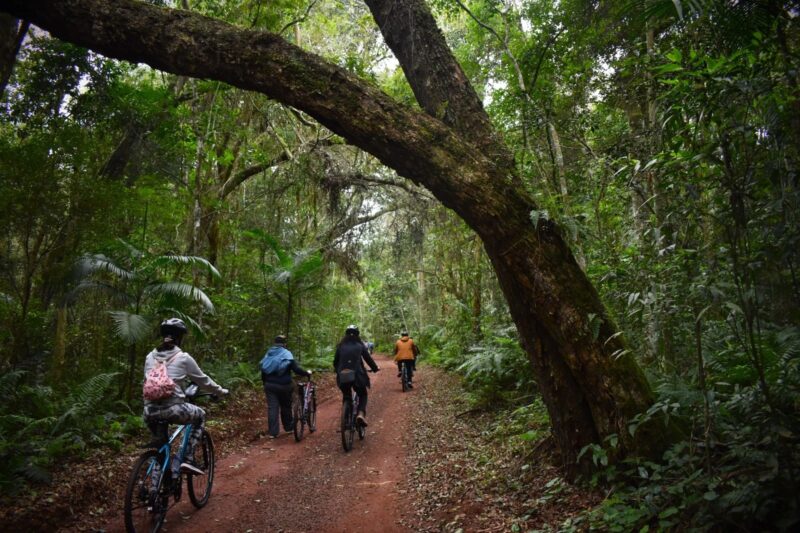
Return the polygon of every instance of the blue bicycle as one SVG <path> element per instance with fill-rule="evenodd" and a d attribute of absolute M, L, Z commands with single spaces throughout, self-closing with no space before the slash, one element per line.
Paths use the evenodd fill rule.
<path fill-rule="evenodd" d="M 196 508 L 202 508 L 208 502 L 213 484 L 215 463 L 213 442 L 208 432 L 204 429 L 191 457 L 186 456 L 192 429 L 191 423 L 177 427 L 167 441 L 157 449 L 151 449 L 143 453 L 136 461 L 127 484 L 124 505 L 124 512 L 126 531 L 155 533 L 160 530 L 165 521 L 168 509 L 181 499 L 183 482 L 186 477 L 189 499 Z M 187 401 L 207 394 L 196 394 L 196 386 L 192 395 L 187 390 Z M 168 422 L 159 420 L 159 425 L 163 425 L 163 435 L 167 434 Z M 177 452 L 173 454 L 173 444 L 180 442 Z M 183 468 L 180 463 L 188 463 Z"/>

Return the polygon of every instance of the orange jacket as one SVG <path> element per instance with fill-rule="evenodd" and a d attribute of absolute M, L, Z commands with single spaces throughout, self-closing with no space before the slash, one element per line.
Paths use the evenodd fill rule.
<path fill-rule="evenodd" d="M 394 349 L 395 361 L 408 360 L 414 360 L 419 353 L 419 350 L 413 340 L 408 336 L 404 336 L 397 340 Z"/>

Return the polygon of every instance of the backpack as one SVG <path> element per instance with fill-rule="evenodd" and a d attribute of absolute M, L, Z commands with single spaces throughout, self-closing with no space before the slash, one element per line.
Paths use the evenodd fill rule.
<path fill-rule="evenodd" d="M 337 380 L 339 385 L 348 385 L 355 382 L 357 369 L 360 365 L 361 361 L 361 351 L 348 346 L 343 349 L 340 348 L 340 357 L 338 361 L 337 374 Z"/>
<path fill-rule="evenodd" d="M 143 396 L 146 401 L 157 401 L 169 398 L 173 396 L 175 392 L 176 383 L 169 376 L 167 370 L 167 362 L 156 360 L 155 366 L 147 373 L 143 387 Z M 175 356 L 169 359 L 170 363 Z"/>
<path fill-rule="evenodd" d="M 260 364 L 261 370 L 265 375 L 283 374 L 290 365 L 291 365 L 292 359 L 282 357 L 282 353 L 280 352 L 272 356 L 265 355 Z"/>

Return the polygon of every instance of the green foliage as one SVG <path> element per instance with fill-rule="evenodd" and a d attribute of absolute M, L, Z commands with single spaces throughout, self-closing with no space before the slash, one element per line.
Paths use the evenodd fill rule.
<path fill-rule="evenodd" d="M 51 469 L 66 458 L 84 453 L 91 447 L 102 445 L 118 449 L 127 435 L 143 427 L 141 417 L 133 414 L 118 403 L 109 400 L 109 393 L 117 384 L 119 376 L 113 373 L 99 374 L 77 385 L 66 395 L 57 394 L 52 388 L 28 382 L 30 375 L 21 371 L 6 373 L 0 380 L 0 479 L 0 492 L 14 494 L 22 490 L 27 483 L 49 483 Z"/>

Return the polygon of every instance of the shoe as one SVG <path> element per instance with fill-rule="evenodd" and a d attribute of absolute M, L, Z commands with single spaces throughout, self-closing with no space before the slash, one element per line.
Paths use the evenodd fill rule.
<path fill-rule="evenodd" d="M 187 462 L 185 462 L 180 465 L 180 471 L 183 473 L 197 475 L 205 475 L 205 472 L 203 470 L 192 464 Z"/>
<path fill-rule="evenodd" d="M 408 387 L 411 388 L 413 388 L 413 383 L 409 381 L 408 383 Z"/>
<path fill-rule="evenodd" d="M 271 440 L 277 438 L 277 435 L 269 435 L 267 438 Z"/>
<path fill-rule="evenodd" d="M 363 427 L 367 427 L 368 425 L 364 414 L 358 414 L 356 418 L 357 422 L 358 423 L 362 425 Z"/>
<path fill-rule="evenodd" d="M 397 377 L 401 377 L 402 376 L 402 372 L 398 372 Z"/>

